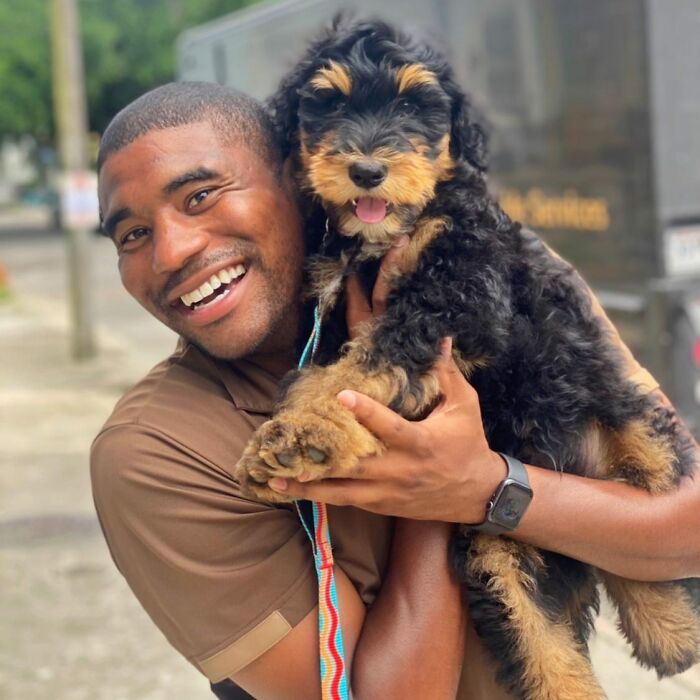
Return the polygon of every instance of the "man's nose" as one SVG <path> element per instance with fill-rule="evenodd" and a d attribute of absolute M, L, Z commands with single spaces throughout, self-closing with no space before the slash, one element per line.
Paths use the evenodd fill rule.
<path fill-rule="evenodd" d="M 154 239 L 152 265 L 155 274 L 174 272 L 182 268 L 188 261 L 206 248 L 209 242 L 209 234 L 200 226 L 196 225 L 192 218 L 179 216 L 164 217 L 154 226 L 153 233 Z"/>

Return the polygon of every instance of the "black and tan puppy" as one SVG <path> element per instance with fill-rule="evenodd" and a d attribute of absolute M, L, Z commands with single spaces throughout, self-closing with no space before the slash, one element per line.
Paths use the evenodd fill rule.
<path fill-rule="evenodd" d="M 267 500 L 281 500 L 265 484 L 272 476 L 319 478 L 332 466 L 337 475 L 354 467 L 360 458 L 382 452 L 382 446 L 334 397 L 344 388 L 358 389 L 412 419 L 427 413 L 440 396 L 431 371 L 443 337 L 452 336 L 458 364 L 478 392 L 490 447 L 533 464 L 597 478 L 623 480 L 655 493 L 671 489 L 694 468 L 688 447 L 669 414 L 625 379 L 619 352 L 591 310 L 589 298 L 569 266 L 550 255 L 538 239 L 512 222 L 487 194 L 482 132 L 469 116 L 468 104 L 445 61 L 381 22 L 340 23 L 313 45 L 272 100 L 275 119 L 307 193 L 310 221 L 321 221 L 320 250 L 311 263 L 312 286 L 325 323 L 316 365 L 299 373 L 271 420 L 259 429 L 238 465 L 238 476 L 247 491 Z M 696 580 L 653 584 L 623 580 L 569 558 L 461 527 L 453 547 L 454 565 L 463 584 L 474 624 L 499 670 L 499 678 L 516 696 L 530 700 L 588 700 L 605 697 L 590 667 L 586 645 L 598 605 L 597 580 L 601 580 L 619 612 L 620 625 L 640 662 L 664 675 L 674 674 L 697 662 L 700 654 L 700 588 Z M 345 344 L 342 289 L 347 273 L 357 271 L 371 282 L 378 261 L 398 235 L 410 234 L 409 248 L 383 316 L 359 338 Z"/>

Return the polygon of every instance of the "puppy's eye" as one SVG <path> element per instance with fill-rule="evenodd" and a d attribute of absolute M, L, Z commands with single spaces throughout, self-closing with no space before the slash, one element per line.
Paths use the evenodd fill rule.
<path fill-rule="evenodd" d="M 413 114 L 418 111 L 418 107 L 415 102 L 407 98 L 403 98 L 399 100 L 397 107 L 399 111 L 404 114 Z"/>
<path fill-rule="evenodd" d="M 323 96 L 322 103 L 325 109 L 330 112 L 342 112 L 346 106 L 345 96 L 338 91 L 332 90 Z"/>

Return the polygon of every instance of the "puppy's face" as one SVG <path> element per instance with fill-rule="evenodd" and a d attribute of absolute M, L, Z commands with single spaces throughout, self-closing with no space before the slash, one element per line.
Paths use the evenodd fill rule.
<path fill-rule="evenodd" d="M 451 100 L 432 71 L 421 63 L 392 63 L 355 56 L 346 62 L 329 60 L 315 72 L 300 91 L 299 115 L 301 155 L 307 187 L 321 199 L 327 212 L 340 233 L 347 236 L 361 235 L 367 242 L 385 244 L 413 228 L 416 219 L 434 195 L 436 184 L 449 176 L 452 165 L 449 148 L 451 111 Z"/>

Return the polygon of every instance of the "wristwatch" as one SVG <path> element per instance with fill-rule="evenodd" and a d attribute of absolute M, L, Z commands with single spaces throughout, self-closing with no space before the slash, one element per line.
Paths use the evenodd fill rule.
<path fill-rule="evenodd" d="M 498 453 L 506 463 L 508 470 L 507 476 L 499 485 L 486 506 L 486 517 L 482 523 L 470 526 L 475 530 L 488 534 L 498 535 L 515 529 L 519 524 L 533 497 L 533 493 L 524 464 L 518 460 L 502 453 Z"/>

